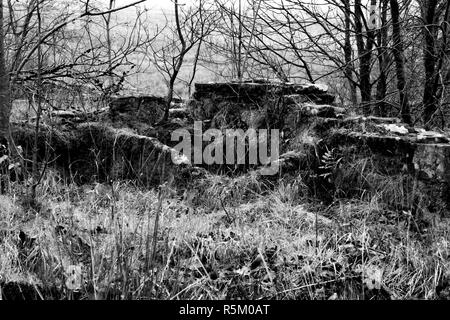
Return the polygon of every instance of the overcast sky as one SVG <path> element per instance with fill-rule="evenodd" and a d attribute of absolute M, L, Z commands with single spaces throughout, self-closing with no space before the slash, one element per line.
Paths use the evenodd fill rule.
<path fill-rule="evenodd" d="M 143 7 L 145 7 L 149 9 L 167 10 L 172 8 L 174 3 L 170 0 L 148 0 L 138 6 Z M 116 6 L 123 6 L 132 3 L 137 1 L 135 0 L 116 0 Z M 105 7 L 109 5 L 109 0 L 97 0 L 100 2 L 104 3 Z M 193 0 L 181 0 L 180 3 L 184 3 L 192 1 Z"/>

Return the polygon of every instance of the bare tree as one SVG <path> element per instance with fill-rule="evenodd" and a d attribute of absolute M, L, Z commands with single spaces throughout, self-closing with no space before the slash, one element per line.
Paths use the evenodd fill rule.
<path fill-rule="evenodd" d="M 410 112 L 408 94 L 406 84 L 405 74 L 403 42 L 402 40 L 400 23 L 399 18 L 399 6 L 397 0 L 390 0 L 393 30 L 392 32 L 393 38 L 393 52 L 394 58 L 396 65 L 397 83 L 397 87 L 399 91 L 400 102 L 401 110 L 401 115 L 404 122 L 410 124 L 412 121 Z"/>
<path fill-rule="evenodd" d="M 189 82 L 188 83 L 188 95 L 191 96 L 192 91 L 192 87 L 196 74 L 198 66 L 200 55 L 202 48 L 202 46 L 204 39 L 203 35 L 199 40 L 198 43 L 193 63 L 192 71 Z M 200 22 L 200 34 L 204 35 L 205 33 L 205 24 L 203 10 L 204 12 L 203 4 L 203 0 L 199 0 L 199 13 L 198 11 Z"/>
<path fill-rule="evenodd" d="M 205 51 L 209 52 L 209 56 L 204 57 L 203 62 L 209 65 L 214 66 L 219 70 L 218 75 L 223 77 L 242 80 L 246 76 L 245 63 L 247 50 L 245 42 L 249 40 L 250 34 L 247 23 L 249 21 L 248 16 L 249 9 L 244 6 L 245 2 L 241 0 L 235 1 L 226 1 L 218 0 L 213 2 L 214 7 L 210 9 L 216 11 L 215 20 L 216 20 L 215 27 L 213 32 L 214 36 L 208 37 L 205 44 Z"/>
<path fill-rule="evenodd" d="M 372 89 L 371 76 L 371 70 L 372 50 L 374 45 L 375 33 L 372 29 L 367 30 L 367 24 L 364 15 L 361 0 L 355 0 L 355 22 L 356 42 L 358 50 L 359 64 L 359 76 L 362 110 L 365 115 L 369 115 L 371 112 L 371 104 L 372 97 L 371 93 Z"/>
<path fill-rule="evenodd" d="M 261 64 L 269 66 L 281 79 L 285 80 L 286 70 L 296 69 L 300 77 L 311 82 L 316 82 L 331 76 L 338 76 L 347 80 L 349 101 L 356 106 L 358 101 L 357 89 L 359 89 L 365 114 L 371 114 L 372 86 L 380 79 L 374 76 L 374 63 L 375 57 L 373 52 L 376 47 L 375 37 L 377 33 L 375 29 L 369 27 L 365 17 L 365 8 L 360 1 L 356 0 L 354 6 L 347 0 L 327 0 L 323 3 L 312 2 L 308 3 L 298 0 L 283 0 L 281 1 L 265 1 L 263 10 L 258 13 L 258 25 L 257 32 L 253 33 L 251 29 L 247 29 L 257 40 L 253 46 L 246 48 L 253 60 Z"/>
<path fill-rule="evenodd" d="M 379 116 L 387 116 L 388 112 L 387 104 L 385 100 L 387 95 L 388 79 L 390 63 L 390 57 L 388 47 L 388 31 L 389 27 L 387 23 L 388 9 L 389 0 L 380 0 L 380 26 L 379 31 L 377 34 L 377 47 L 378 57 L 377 55 L 379 70 L 379 80 L 377 84 L 376 91 L 376 107 L 374 113 Z"/>
<path fill-rule="evenodd" d="M 203 39 L 211 33 L 213 26 L 211 13 L 205 18 L 204 11 L 204 6 L 201 0 L 197 6 L 190 6 L 187 10 L 183 10 L 177 0 L 174 0 L 174 10 L 175 20 L 173 25 L 166 21 L 166 30 L 161 32 L 162 40 L 162 44 L 159 48 L 152 44 L 152 53 L 155 65 L 157 69 L 165 79 L 167 86 L 166 104 L 164 109 L 164 113 L 159 123 L 160 124 L 167 122 L 169 115 L 169 111 L 174 95 L 174 88 L 187 54 L 191 51 L 194 46 L 198 44 L 194 66 L 193 75 L 194 77 L 196 69 Z M 191 82 L 194 80 L 191 76 Z"/>
<path fill-rule="evenodd" d="M 6 149 L 8 145 L 7 143 L 9 135 L 9 121 L 11 109 L 10 97 L 10 93 L 9 76 L 6 65 L 5 38 L 4 25 L 4 19 L 3 15 L 4 11 L 4 7 L 3 0 L 1 0 L 0 3 L 0 144 L 4 145 Z"/>
<path fill-rule="evenodd" d="M 111 76 L 113 68 L 124 65 L 128 55 L 134 52 L 142 41 L 138 37 L 136 42 L 132 43 L 135 38 L 125 40 L 119 55 L 112 59 L 109 53 L 109 59 L 100 59 L 100 52 L 104 51 L 104 44 L 100 42 L 94 46 L 82 45 L 81 41 L 82 37 L 74 36 L 67 27 L 72 23 L 87 18 L 101 17 L 136 5 L 146 0 L 136 1 L 130 4 L 115 8 L 111 7 L 105 10 L 98 9 L 89 1 L 84 1 L 84 7 L 78 12 L 67 12 L 59 11 L 57 15 L 46 15 L 44 20 L 43 11 L 47 12 L 56 3 L 48 0 L 30 0 L 22 2 L 11 0 L 1 0 L 0 5 L 0 106 L 0 142 L 2 146 L 2 155 L 7 156 L 8 151 L 9 129 L 11 110 L 11 87 L 20 88 L 29 95 L 36 98 L 35 138 L 32 153 L 32 182 L 30 190 L 31 199 L 35 198 L 37 186 L 42 177 L 38 164 L 38 140 L 41 116 L 49 103 L 45 98 L 45 89 L 48 84 L 54 82 L 73 84 L 77 81 L 88 81 L 102 75 Z M 139 33 L 135 24 L 133 30 Z M 3 11 L 7 11 L 6 18 Z M 2 160 L 8 159 L 3 156 Z"/>
<path fill-rule="evenodd" d="M 34 141 L 32 153 L 32 183 L 30 187 L 30 199 L 34 205 L 36 197 L 36 189 L 40 182 L 40 174 L 38 166 L 38 144 L 40 127 L 40 123 L 42 112 L 42 78 L 41 74 L 42 70 L 42 60 L 43 56 L 42 51 L 42 45 L 40 39 L 41 36 L 42 20 L 39 0 L 37 3 L 36 10 L 38 27 L 37 25 L 38 42 L 39 44 L 37 52 L 37 73 L 36 90 L 37 102 L 36 119 L 35 126 Z"/>
<path fill-rule="evenodd" d="M 9 15 L 14 19 L 9 22 L 17 35 L 11 50 L 12 55 L 11 70 L 11 82 L 20 86 L 29 81 L 34 81 L 37 74 L 34 56 L 40 45 L 44 45 L 44 53 L 42 73 L 43 83 L 71 80 L 70 85 L 76 80 L 87 82 L 103 76 L 111 76 L 119 65 L 130 65 L 126 58 L 135 51 L 143 41 L 138 34 L 139 18 L 131 29 L 131 34 L 126 35 L 122 41 L 114 57 L 109 57 L 111 41 L 105 43 L 90 29 L 74 31 L 69 30 L 68 26 L 76 22 L 91 19 L 107 17 L 114 13 L 134 6 L 146 0 L 141 0 L 119 7 L 109 7 L 105 10 L 99 9 L 90 1 L 85 1 L 82 9 L 77 13 L 70 10 L 59 12 L 59 16 L 46 15 L 46 22 L 42 24 L 42 32 L 40 38 L 36 33 L 37 26 L 36 11 L 36 0 L 28 0 L 25 16 L 16 16 L 15 7 L 10 1 L 10 11 L 14 11 Z M 46 0 L 40 0 L 41 10 L 50 10 L 56 3 Z M 54 53 L 54 59 L 50 58 L 49 51 L 50 47 Z M 104 54 L 106 46 L 106 56 Z"/>
<path fill-rule="evenodd" d="M 354 81 L 354 72 L 353 57 L 352 59 L 353 52 L 351 40 L 351 23 L 352 21 L 351 16 L 352 12 L 351 9 L 350 0 L 342 0 L 344 8 L 344 13 L 345 39 L 343 48 L 345 59 L 344 75 L 347 79 L 350 93 L 350 99 L 353 105 L 357 105 L 358 104 L 356 88 L 356 85 Z"/>
<path fill-rule="evenodd" d="M 424 40 L 423 55 L 423 60 L 425 72 L 425 81 L 423 99 L 424 110 L 423 111 L 423 120 L 426 125 L 429 124 L 438 108 L 438 93 L 440 84 L 445 85 L 443 81 L 446 77 L 443 73 L 444 62 L 447 58 L 448 54 L 448 44 L 450 17 L 450 3 L 447 1 L 431 0 L 421 0 L 423 27 L 423 36 Z"/>

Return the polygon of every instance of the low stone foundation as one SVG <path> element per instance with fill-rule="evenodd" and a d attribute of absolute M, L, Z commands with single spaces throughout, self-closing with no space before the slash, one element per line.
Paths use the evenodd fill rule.
<path fill-rule="evenodd" d="M 312 103 L 315 105 L 331 104 L 334 100 L 334 96 L 329 94 L 326 86 L 307 84 L 302 85 L 298 84 L 267 82 L 250 83 L 229 82 L 227 83 L 213 83 L 209 84 L 201 83 L 196 83 L 193 98 L 188 105 L 191 110 L 194 119 L 199 120 L 206 120 L 210 119 L 214 122 L 213 126 L 218 127 L 228 124 L 239 126 L 239 120 L 245 123 L 250 127 L 256 127 L 261 126 L 268 121 L 276 122 L 276 117 L 286 111 L 279 108 L 298 103 Z"/>
<path fill-rule="evenodd" d="M 336 183 L 331 179 L 338 174 L 325 171 L 339 171 L 337 166 L 331 169 L 333 159 L 325 159 L 332 154 L 336 161 L 349 155 L 350 149 L 353 162 L 358 157 L 368 156 L 380 175 L 389 176 L 408 175 L 419 180 L 424 193 L 436 195 L 450 206 L 450 197 L 448 193 L 450 182 L 450 135 L 409 127 L 396 118 L 365 117 L 348 115 L 345 109 L 332 104 L 334 98 L 327 90 L 326 86 L 309 84 L 298 85 L 281 83 L 229 83 L 196 84 L 196 90 L 189 104 L 195 120 L 210 120 L 211 127 L 222 129 L 227 128 L 278 128 L 284 133 L 281 148 L 284 153 L 280 158 L 282 173 L 291 170 L 307 170 L 318 177 L 326 177 L 324 192 L 335 193 Z"/>
<path fill-rule="evenodd" d="M 124 122 L 140 122 L 152 125 L 161 119 L 164 113 L 166 102 L 165 98 L 153 96 L 139 96 L 137 97 L 129 96 L 113 98 L 110 104 L 110 115 L 113 122 L 121 121 Z"/>
<path fill-rule="evenodd" d="M 419 183 L 414 192 L 428 194 L 429 198 L 436 197 L 450 205 L 450 134 L 434 132 L 407 126 L 396 118 L 350 116 L 345 109 L 333 104 L 334 98 L 327 90 L 327 86 L 312 84 L 295 84 L 261 81 L 257 82 L 196 84 L 194 94 L 187 107 L 178 102 L 171 112 L 172 121 L 162 127 L 152 127 L 162 115 L 166 99 L 158 97 L 122 97 L 113 99 L 109 110 L 103 112 L 101 120 L 95 120 L 95 116 L 75 115 L 66 112 L 55 116 L 65 120 L 57 122 L 58 128 L 43 125 L 39 139 L 40 161 L 55 159 L 55 164 L 70 177 L 75 178 L 81 182 L 88 182 L 92 180 L 127 179 L 137 180 L 144 186 L 158 185 L 162 181 L 186 178 L 185 174 L 197 170 L 188 160 L 180 158 L 178 163 L 173 163 L 171 156 L 175 151 L 169 147 L 177 143 L 170 140 L 170 133 L 177 128 L 184 128 L 193 135 L 193 121 L 202 121 L 204 131 L 210 128 L 225 129 L 280 129 L 280 174 L 302 175 L 305 181 L 331 198 L 335 196 L 350 194 L 349 189 L 359 193 L 378 192 L 373 181 L 369 183 L 365 176 L 356 183 L 344 175 L 369 174 L 379 180 L 411 178 Z M 34 129 L 32 125 L 22 124 L 13 127 L 12 133 L 17 145 L 22 145 L 26 154 L 31 154 Z M 258 170 L 254 165 L 231 165 L 233 173 Z M 216 173 L 228 172 L 226 166 L 214 166 L 204 166 Z M 356 162 L 360 167 L 351 168 Z"/>
<path fill-rule="evenodd" d="M 115 179 L 136 181 L 140 185 L 144 187 L 156 186 L 166 181 L 174 181 L 181 185 L 190 178 L 190 174 L 198 169 L 192 167 L 188 160 L 176 151 L 160 142 L 158 139 L 137 134 L 129 129 L 116 129 L 107 124 L 95 122 L 81 123 L 71 127 L 58 128 L 43 126 L 40 131 L 38 148 L 39 152 L 39 162 L 52 161 L 52 166 L 56 167 L 67 179 L 74 180 L 79 183 L 90 183 L 96 181 L 104 181 L 108 182 Z M 31 155 L 34 138 L 34 128 L 30 125 L 23 124 L 14 126 L 12 133 L 15 143 L 23 148 L 26 155 Z M 53 148 L 46 148 L 46 140 Z"/>

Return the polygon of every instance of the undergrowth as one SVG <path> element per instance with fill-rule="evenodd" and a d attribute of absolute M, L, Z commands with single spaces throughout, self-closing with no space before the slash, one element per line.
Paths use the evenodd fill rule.
<path fill-rule="evenodd" d="M 384 299 L 448 299 L 449 259 L 449 241 L 448 220 L 440 216 L 434 217 L 425 230 L 416 228 L 417 219 L 409 210 L 394 210 L 385 196 L 404 197 L 393 189 L 389 196 L 375 191 L 371 196 L 355 200 L 338 198 L 327 206 L 306 198 L 305 186 L 300 179 L 282 179 L 270 188 L 251 175 L 236 178 L 218 177 L 196 181 L 194 186 L 181 190 L 165 185 L 153 190 L 140 189 L 130 182 L 116 182 L 112 185 L 98 184 L 81 186 L 63 181 L 56 173 L 49 171 L 44 178 L 38 192 L 39 212 L 21 205 L 22 184 L 14 184 L 12 196 L 0 196 L 0 296 L 4 299 Z"/>

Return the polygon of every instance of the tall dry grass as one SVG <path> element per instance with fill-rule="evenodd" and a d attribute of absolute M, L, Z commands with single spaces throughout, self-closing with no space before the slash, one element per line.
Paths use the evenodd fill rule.
<path fill-rule="evenodd" d="M 414 217 L 406 211 L 394 212 L 382 194 L 376 193 L 369 199 L 337 199 L 328 207 L 305 197 L 302 179 L 283 179 L 277 185 L 269 187 L 250 177 L 219 177 L 197 181 L 193 188 L 171 192 L 167 189 L 143 190 L 128 182 L 116 182 L 111 186 L 101 184 L 82 186 L 66 182 L 53 172 L 48 172 L 37 194 L 41 207 L 39 211 L 27 210 L 20 205 L 20 196 L 0 196 L 0 271 L 3 299 L 285 299 L 447 299 L 449 268 L 449 242 L 448 219 L 436 217 L 426 231 L 418 232 L 414 226 Z M 14 185 L 15 194 L 20 195 L 20 185 Z"/>

